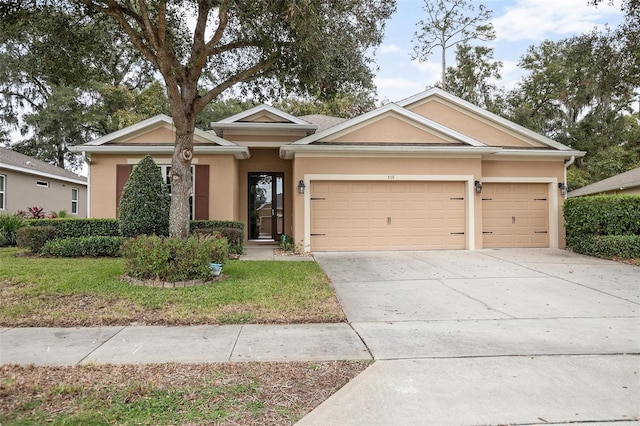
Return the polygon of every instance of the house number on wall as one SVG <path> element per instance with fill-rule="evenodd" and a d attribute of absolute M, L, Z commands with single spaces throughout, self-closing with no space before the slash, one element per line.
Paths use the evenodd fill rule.
<path fill-rule="evenodd" d="M 388 180 L 393 180 L 395 179 L 395 175 L 389 175 L 387 176 Z"/>

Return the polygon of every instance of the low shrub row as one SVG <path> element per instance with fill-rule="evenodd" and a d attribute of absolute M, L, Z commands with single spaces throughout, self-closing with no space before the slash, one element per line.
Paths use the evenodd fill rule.
<path fill-rule="evenodd" d="M 122 252 L 125 260 L 124 274 L 131 277 L 146 280 L 158 280 L 170 282 L 183 281 L 196 279 L 207 280 L 211 278 L 210 262 L 225 263 L 228 259 L 228 245 L 225 238 L 212 238 L 193 236 L 186 239 L 163 238 L 155 236 L 142 236 L 125 241 Z"/>
<path fill-rule="evenodd" d="M 91 218 L 87 219 L 49 219 L 29 220 L 28 224 L 35 227 L 43 227 L 50 226 L 56 228 L 59 238 L 72 238 L 81 237 L 104 236 L 120 236 L 119 224 L 117 219 L 102 219 Z"/>
<path fill-rule="evenodd" d="M 57 234 L 57 238 L 70 238 L 104 236 L 117 237 L 121 236 L 118 219 L 95 219 L 46 219 L 30 220 L 25 223 L 34 227 L 55 227 Z M 190 229 L 192 233 L 205 234 L 209 234 L 218 233 L 227 239 L 229 246 L 229 253 L 236 254 L 242 254 L 243 250 L 244 234 L 244 223 L 233 221 L 198 220 L 190 222 Z"/>
<path fill-rule="evenodd" d="M 605 258 L 640 258 L 640 235 L 599 235 L 597 236 L 585 236 L 580 240 L 575 242 L 571 247 L 575 252 Z"/>
<path fill-rule="evenodd" d="M 640 257 L 640 196 L 619 195 L 621 196 L 595 196 L 570 198 L 565 201 L 564 208 L 564 215 L 566 227 L 567 245 L 576 252 L 601 257 L 610 257 L 631 258 Z"/>
<path fill-rule="evenodd" d="M 84 256 L 103 257 L 120 257 L 122 248 L 125 239 L 124 237 L 102 236 L 94 236 L 92 237 L 75 237 L 49 240 L 44 244 L 39 253 L 45 255 L 61 257 L 80 257 Z"/>

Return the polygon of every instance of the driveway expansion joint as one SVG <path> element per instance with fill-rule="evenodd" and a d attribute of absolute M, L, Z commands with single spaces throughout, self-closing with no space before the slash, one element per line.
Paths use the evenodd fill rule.
<path fill-rule="evenodd" d="M 230 362 L 231 362 L 234 353 L 241 334 L 244 328 L 244 325 L 241 325 L 239 330 L 236 336 L 236 338 L 233 344 L 232 348 L 230 352 L 227 360 Z"/>

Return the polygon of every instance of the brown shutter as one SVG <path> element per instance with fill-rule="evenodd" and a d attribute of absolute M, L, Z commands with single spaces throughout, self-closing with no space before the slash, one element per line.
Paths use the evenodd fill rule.
<path fill-rule="evenodd" d="M 117 211 L 123 190 L 124 187 L 132 171 L 134 165 L 124 164 L 117 164 L 116 167 L 116 211 Z"/>
<path fill-rule="evenodd" d="M 195 196 L 194 200 L 195 204 L 195 220 L 209 220 L 209 165 L 195 165 L 195 183 L 194 194 Z"/>

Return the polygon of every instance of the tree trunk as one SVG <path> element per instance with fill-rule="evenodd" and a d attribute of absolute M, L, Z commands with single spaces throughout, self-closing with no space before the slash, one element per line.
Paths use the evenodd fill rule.
<path fill-rule="evenodd" d="M 446 85 L 446 48 L 444 44 L 442 46 L 442 66 L 441 73 L 442 73 L 441 77 L 442 85 L 442 89 L 446 91 L 447 90 Z"/>
<path fill-rule="evenodd" d="M 189 197 L 192 192 L 192 187 L 191 162 L 193 150 L 193 142 L 195 122 L 191 123 L 174 123 L 176 126 L 176 140 L 172 159 L 170 176 L 171 180 L 171 194 L 169 233 L 170 237 L 177 238 L 186 238 L 189 234 L 189 224 L 190 214 Z"/>

